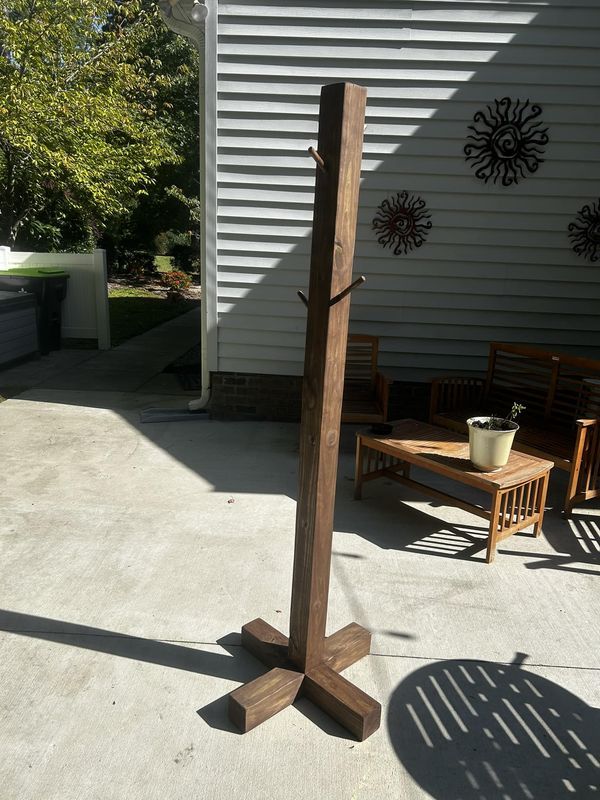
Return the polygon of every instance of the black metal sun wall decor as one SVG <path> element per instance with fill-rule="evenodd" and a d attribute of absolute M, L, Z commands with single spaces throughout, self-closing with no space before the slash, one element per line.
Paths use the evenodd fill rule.
<path fill-rule="evenodd" d="M 476 177 L 486 182 L 491 179 L 494 183 L 500 181 L 503 186 L 511 186 L 536 171 L 544 159 L 545 146 L 549 140 L 547 129 L 539 118 L 542 112 L 540 105 L 530 104 L 529 100 L 521 101 L 505 97 L 487 106 L 485 111 L 479 111 L 474 115 L 473 122 L 468 128 L 472 133 L 468 135 L 464 149 L 466 160 L 474 168 Z"/>
<path fill-rule="evenodd" d="M 376 233 L 378 242 L 384 247 L 390 247 L 396 255 L 405 254 L 410 250 L 421 247 L 427 237 L 429 230 L 432 226 L 431 215 L 423 199 L 406 191 L 400 191 L 394 196 L 386 199 L 381 203 L 372 224 L 373 229 Z"/>
<path fill-rule="evenodd" d="M 600 197 L 598 201 L 590 205 L 584 205 L 579 211 L 574 221 L 568 225 L 569 234 L 572 244 L 572 248 L 576 254 L 596 263 L 600 256 Z"/>

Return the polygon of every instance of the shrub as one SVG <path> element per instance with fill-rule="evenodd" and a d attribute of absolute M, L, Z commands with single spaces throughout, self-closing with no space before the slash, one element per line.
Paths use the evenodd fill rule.
<path fill-rule="evenodd" d="M 170 253 L 173 261 L 173 265 L 178 268 L 187 272 L 193 271 L 193 262 L 196 255 L 196 250 L 191 244 L 176 244 L 172 246 Z"/>
<path fill-rule="evenodd" d="M 172 255 L 172 248 L 176 245 L 190 245 L 190 237 L 188 233 L 184 232 L 180 232 L 173 230 L 161 231 L 155 238 L 154 242 L 157 254 L 162 255 Z"/>
<path fill-rule="evenodd" d="M 142 281 L 145 276 L 152 275 L 155 271 L 154 256 L 150 253 L 146 251 L 116 250 L 112 262 L 112 267 L 111 272 L 115 274 L 126 275 L 135 280 Z"/>
<path fill-rule="evenodd" d="M 185 291 L 191 286 L 191 278 L 185 272 L 178 270 L 174 270 L 163 274 L 161 280 L 162 285 L 167 289 L 167 296 L 171 299 L 180 299 Z"/>

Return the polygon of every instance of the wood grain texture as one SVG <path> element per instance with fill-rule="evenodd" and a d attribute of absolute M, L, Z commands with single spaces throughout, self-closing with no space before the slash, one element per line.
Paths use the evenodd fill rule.
<path fill-rule="evenodd" d="M 287 664 L 288 638 L 263 620 L 258 618 L 242 626 L 241 638 L 242 646 L 268 667 L 280 667 Z"/>
<path fill-rule="evenodd" d="M 316 171 L 316 183 L 303 390 L 300 444 L 299 486 L 291 608 L 289 657 L 303 671 L 322 662 L 327 609 L 340 421 L 350 299 L 348 295 L 331 307 L 330 300 L 351 284 L 366 97 L 366 89 L 352 84 L 333 84 L 323 88 L 321 96 L 318 151 L 324 161 L 325 169 Z"/>
<path fill-rule="evenodd" d="M 380 724 L 381 712 L 380 704 L 328 666 L 322 665 L 306 674 L 303 686 L 303 694 L 309 698 L 361 741 L 365 739 L 377 730 Z"/>
<path fill-rule="evenodd" d="M 522 482 L 543 474 L 553 466 L 553 462 L 518 452 L 512 452 L 506 466 L 494 472 L 485 473 L 475 469 L 469 459 L 469 448 L 468 439 L 464 436 L 436 426 L 414 420 L 402 420 L 394 424 L 394 428 L 391 434 L 384 436 L 358 435 L 363 446 L 369 447 L 409 461 L 415 465 L 436 473 L 489 492 L 493 489 L 502 489 Z"/>
<path fill-rule="evenodd" d="M 312 153 L 318 164 L 310 277 L 310 300 L 298 292 L 308 310 L 300 449 L 299 496 L 297 507 L 289 640 L 262 619 L 255 619 L 242 628 L 242 645 L 274 670 L 230 694 L 229 712 L 232 720 L 245 733 L 294 701 L 301 687 L 309 697 L 362 740 L 378 729 L 381 710 L 379 704 L 336 673 L 369 653 L 371 633 L 354 623 L 325 639 L 341 411 L 353 258 L 366 92 L 363 88 L 346 83 L 324 87 L 321 96 L 319 151 Z M 371 356 L 368 367 L 370 373 L 375 359 Z"/>
<path fill-rule="evenodd" d="M 366 482 L 382 478 L 394 481 L 451 506 L 458 507 L 489 521 L 486 559 L 487 563 L 493 562 L 497 543 L 533 524 L 536 537 L 541 532 L 549 473 L 553 466 L 552 462 L 519 453 L 511 453 L 507 465 L 496 472 L 486 473 L 474 471 L 469 459 L 468 441 L 462 435 L 415 420 L 403 420 L 395 424 L 391 434 L 377 437 L 358 432 L 357 440 L 354 499 L 361 499 L 362 485 Z M 408 468 L 410 464 L 446 477 L 458 483 L 473 486 L 491 495 L 490 510 L 410 478 Z"/>
<path fill-rule="evenodd" d="M 302 685 L 304 678 L 303 674 L 295 671 L 279 668 L 275 668 L 251 682 L 233 691 L 229 696 L 229 718 L 244 734 L 276 714 L 294 702 Z"/>
<path fill-rule="evenodd" d="M 371 633 L 356 623 L 351 623 L 325 639 L 324 646 L 324 663 L 335 671 L 340 672 L 369 654 L 371 641 Z"/>

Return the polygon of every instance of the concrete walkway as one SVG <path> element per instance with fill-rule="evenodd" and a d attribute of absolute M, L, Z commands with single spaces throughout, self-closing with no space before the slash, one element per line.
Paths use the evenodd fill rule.
<path fill-rule="evenodd" d="M 600 786 L 600 528 L 598 504 L 563 522 L 556 510 L 565 487 L 562 474 L 554 475 L 543 537 L 519 535 L 501 544 L 494 565 L 484 565 L 484 522 L 461 511 L 441 506 L 384 481 L 366 486 L 362 502 L 352 500 L 353 428 L 345 429 L 341 448 L 328 627 L 331 632 L 354 620 L 373 631 L 372 654 L 344 674 L 383 704 L 381 730 L 361 744 L 304 699 L 243 737 L 233 730 L 226 716 L 226 693 L 263 670 L 239 645 L 240 626 L 258 616 L 288 632 L 297 476 L 297 425 L 198 421 L 143 425 L 138 409 L 161 400 L 171 406 L 182 393 L 163 395 L 140 368 L 131 392 L 129 368 L 109 353 L 89 357 L 0 405 L 0 461 L 3 473 L 0 554 L 0 793 L 1 800 L 246 800 L 380 800 L 384 798 L 527 798 L 598 797 Z M 99 358 L 110 364 L 120 386 L 93 382 Z"/>
<path fill-rule="evenodd" d="M 163 369 L 184 353 L 199 343 L 200 331 L 200 308 L 198 307 L 107 351 L 87 350 L 60 350 L 0 372 L 0 396 L 8 397 L 21 396 L 26 392 L 28 398 L 108 408 L 118 408 L 171 405 L 176 401 L 181 407 L 198 392 L 184 393 L 175 374 L 163 373 Z"/>

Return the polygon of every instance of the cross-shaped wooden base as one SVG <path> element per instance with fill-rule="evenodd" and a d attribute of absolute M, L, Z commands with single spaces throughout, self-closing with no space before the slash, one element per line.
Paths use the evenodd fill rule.
<path fill-rule="evenodd" d="M 300 671 L 288 658 L 288 638 L 260 618 L 242 626 L 242 645 L 271 670 L 229 694 L 229 717 L 243 733 L 250 730 L 293 703 L 300 695 L 308 698 L 362 741 L 376 731 L 380 725 L 381 705 L 339 674 L 352 664 L 369 654 L 371 638 L 370 632 L 353 622 L 323 641 L 323 662 L 305 672 Z"/>
<path fill-rule="evenodd" d="M 270 668 L 269 672 L 230 694 L 229 717 L 245 733 L 285 708 L 301 694 L 310 699 L 362 741 L 380 727 L 381 706 L 338 673 L 370 653 L 370 633 L 354 622 L 331 636 L 325 637 L 329 584 L 340 423 L 349 309 L 350 291 L 365 279 L 351 281 L 354 250 L 366 98 L 365 88 L 350 84 L 333 84 L 322 88 L 320 106 L 318 151 L 311 150 L 320 167 L 316 178 L 309 298 L 303 298 L 308 307 L 299 460 L 299 482 L 290 621 L 290 640 L 259 618 L 242 628 L 242 645 Z"/>

